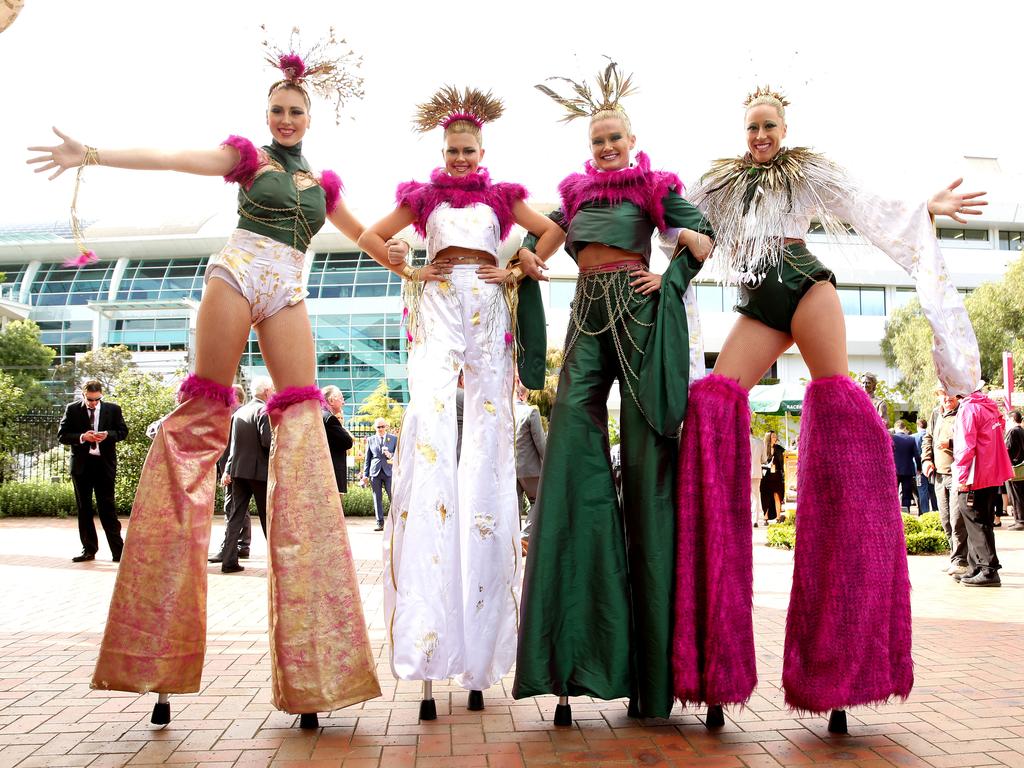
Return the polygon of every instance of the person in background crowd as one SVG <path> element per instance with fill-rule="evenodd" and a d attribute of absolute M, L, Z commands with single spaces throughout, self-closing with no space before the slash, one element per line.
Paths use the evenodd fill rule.
<path fill-rule="evenodd" d="M 896 421 L 894 431 L 891 435 L 897 479 L 897 484 L 901 494 L 901 506 L 904 514 L 909 514 L 911 504 L 915 495 L 915 479 L 921 469 L 921 460 L 916 441 L 909 433 L 906 422 L 901 419 Z"/>
<path fill-rule="evenodd" d="M 1014 473 L 1014 477 L 1007 481 L 1006 486 L 1009 503 L 1013 510 L 1014 522 L 1008 529 L 1016 531 L 1024 530 L 1024 427 L 1022 427 L 1022 413 L 1018 410 L 1013 410 L 1010 414 L 1009 427 L 1004 438 L 1005 443 Z"/>
<path fill-rule="evenodd" d="M 242 542 L 251 539 L 250 500 L 254 500 L 263 532 L 266 537 L 267 484 L 272 433 L 266 404 L 274 394 L 273 384 L 269 378 L 258 378 L 253 383 L 253 398 L 233 412 L 231 420 L 227 463 L 220 483 L 231 492 L 225 494 L 225 534 L 220 551 L 209 559 L 209 563 L 220 563 L 223 574 L 244 571 L 237 559 L 249 556 L 248 547 L 243 547 Z"/>
<path fill-rule="evenodd" d="M 858 380 L 866 393 L 869 397 L 873 406 L 878 413 L 883 423 L 888 426 L 889 422 L 888 417 L 888 408 L 887 404 L 876 392 L 878 382 L 876 374 L 868 372 L 861 375 Z"/>
<path fill-rule="evenodd" d="M 79 534 L 83 551 L 71 560 L 76 563 L 93 561 L 98 550 L 98 540 L 93 519 L 93 494 L 95 493 L 97 510 L 111 553 L 113 562 L 120 562 L 123 546 L 120 523 L 117 517 L 114 493 L 117 461 L 116 443 L 127 438 L 128 432 L 120 407 L 112 402 L 101 403 L 103 395 L 101 382 L 92 379 L 83 385 L 83 399 L 67 406 L 58 426 L 58 442 L 71 446 L 70 471 L 76 497 Z"/>
<path fill-rule="evenodd" d="M 537 500 L 541 470 L 546 446 L 546 437 L 538 409 L 527 402 L 529 391 L 521 382 L 517 382 L 516 391 L 517 399 L 514 405 L 516 464 L 517 498 L 521 501 L 525 493 L 527 501 L 527 522 L 522 532 L 522 549 L 524 556 L 528 549 L 530 532 L 534 519 L 534 506 Z"/>
<path fill-rule="evenodd" d="M 323 388 L 322 392 L 326 405 L 322 410 L 323 420 L 338 490 L 343 497 L 347 490 L 347 453 L 352 447 L 354 443 L 352 436 L 343 425 L 342 421 L 345 402 L 344 395 L 338 387 L 332 385 Z"/>
<path fill-rule="evenodd" d="M 936 392 L 940 403 L 932 412 L 927 433 L 922 442 L 922 473 L 934 478 L 940 519 L 950 547 L 950 562 L 944 569 L 952 576 L 961 575 L 967 571 L 967 533 L 964 521 L 961 499 L 953 482 L 953 435 L 960 399 L 940 389 Z"/>
<path fill-rule="evenodd" d="M 364 487 L 369 484 L 373 492 L 374 508 L 376 519 L 376 531 L 383 531 L 384 525 L 383 491 L 387 492 L 389 501 L 393 500 L 391 482 L 393 470 L 393 459 L 397 446 L 397 436 L 388 432 L 388 422 L 380 417 L 375 423 L 375 434 L 368 437 L 361 482 Z"/>
<path fill-rule="evenodd" d="M 751 514 L 754 527 L 758 527 L 758 520 L 765 514 L 761 502 L 761 482 L 764 466 L 768 460 L 768 455 L 766 451 L 764 442 L 751 432 L 750 436 L 751 458 Z M 767 517 L 764 522 L 767 526 Z"/>
<path fill-rule="evenodd" d="M 760 486 L 760 495 L 765 525 L 771 520 L 783 520 L 783 503 L 785 495 L 785 484 L 784 449 L 778 442 L 777 432 L 769 431 L 765 434 L 761 447 L 765 460 L 761 466 L 762 474 Z"/>
<path fill-rule="evenodd" d="M 918 505 L 920 514 L 924 514 L 931 510 L 938 511 L 938 505 L 935 491 L 930 476 L 921 470 L 917 476 Z M 918 431 L 913 435 L 917 448 L 918 454 L 922 455 L 923 442 L 928 430 L 928 419 L 920 418 L 917 423 Z"/>
<path fill-rule="evenodd" d="M 996 552 L 993 525 L 995 499 L 1001 492 L 1003 483 L 1013 476 L 1013 470 L 1003 438 L 1005 421 L 996 403 L 978 390 L 963 398 L 956 419 L 954 431 L 954 480 L 957 484 L 958 493 L 964 500 L 962 508 L 967 531 L 968 572 L 954 576 L 962 585 L 974 587 L 998 587 L 1001 583 L 998 571 L 1001 567 Z"/>

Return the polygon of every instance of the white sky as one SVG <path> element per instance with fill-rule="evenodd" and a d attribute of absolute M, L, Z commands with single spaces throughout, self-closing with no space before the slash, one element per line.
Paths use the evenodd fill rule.
<path fill-rule="evenodd" d="M 551 75 L 590 76 L 609 53 L 634 75 L 641 91 L 626 103 L 641 146 L 659 166 L 692 181 L 714 158 L 744 151 L 741 99 L 758 83 L 767 82 L 789 93 L 789 145 L 809 144 L 830 154 L 879 191 L 922 198 L 964 171 L 963 154 L 998 156 L 1004 171 L 1024 171 L 1021 36 L 1024 2 L 852 2 L 557 2 L 441 2 L 396 0 L 336 3 L 194 0 L 158 4 L 136 0 L 27 0 L 20 17 L 0 38 L 4 138 L 0 150 L 0 223 L 41 223 L 66 218 L 74 175 L 69 173 L 52 183 L 29 172 L 26 145 L 51 143 L 50 124 L 100 148 L 118 146 L 210 147 L 234 132 L 265 144 L 265 92 L 275 73 L 262 62 L 260 22 L 283 44 L 293 24 L 310 41 L 332 24 L 364 58 L 366 100 L 351 104 L 338 128 L 328 105 L 316 102 L 304 150 L 314 168 L 333 167 L 345 181 L 349 206 L 367 224 L 390 211 L 397 181 L 424 177 L 439 162 L 440 132 L 421 138 L 410 131 L 412 108 L 445 82 L 491 88 L 506 101 L 507 116 L 485 130 L 486 163 L 494 179 L 524 182 L 536 200 L 553 201 L 557 182 L 588 158 L 585 123 L 559 124 L 560 109 L 531 86 Z M 80 204 L 82 218 L 141 223 L 233 210 L 234 190 L 214 179 L 102 169 L 90 169 Z M 998 194 L 1005 200 L 1024 201 L 1023 189 Z"/>

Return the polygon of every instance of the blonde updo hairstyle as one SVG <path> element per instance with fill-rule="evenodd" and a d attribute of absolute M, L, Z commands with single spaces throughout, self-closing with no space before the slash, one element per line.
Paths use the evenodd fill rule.
<path fill-rule="evenodd" d="M 622 121 L 625 130 L 628 135 L 632 136 L 633 134 L 630 120 L 626 112 L 620 108 L 607 108 L 598 110 L 591 116 L 590 121 L 591 126 L 597 122 L 607 119 L 617 119 Z"/>
<path fill-rule="evenodd" d="M 275 93 L 284 90 L 290 90 L 298 93 L 302 96 L 308 114 L 311 110 L 311 101 L 308 93 L 304 87 L 296 83 L 285 80 L 286 81 L 280 81 L 272 85 L 268 91 L 268 103 Z"/>
<path fill-rule="evenodd" d="M 417 105 L 413 121 L 415 130 L 424 134 L 439 126 L 443 128 L 445 139 L 454 134 L 471 134 L 475 139 L 482 148 L 482 125 L 500 118 L 504 110 L 503 102 L 489 91 L 485 92 L 478 89 L 467 87 L 461 90 L 450 84 L 439 89 L 427 102 Z"/>

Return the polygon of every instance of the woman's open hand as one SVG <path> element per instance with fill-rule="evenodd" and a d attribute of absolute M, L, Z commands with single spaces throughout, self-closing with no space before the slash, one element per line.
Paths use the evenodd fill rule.
<path fill-rule="evenodd" d="M 86 150 L 84 145 L 59 131 L 56 127 L 52 127 L 53 132 L 62 140 L 61 144 L 53 146 L 34 146 L 27 148 L 31 152 L 38 152 L 42 154 L 31 158 L 26 162 L 30 164 L 44 164 L 34 169 L 34 173 L 41 173 L 56 168 L 55 172 L 47 178 L 53 180 L 67 170 L 82 165 L 86 155 Z"/>
<path fill-rule="evenodd" d="M 933 216 L 944 215 L 960 223 L 968 223 L 962 216 L 969 215 L 979 215 L 983 212 L 979 208 L 988 204 L 987 200 L 981 199 L 987 193 L 983 192 L 959 193 L 955 191 L 961 184 L 964 179 L 958 178 L 947 187 L 934 195 L 928 202 L 928 211 Z"/>

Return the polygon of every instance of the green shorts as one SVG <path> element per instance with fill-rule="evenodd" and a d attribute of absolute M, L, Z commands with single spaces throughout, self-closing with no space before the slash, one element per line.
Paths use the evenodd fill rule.
<path fill-rule="evenodd" d="M 780 267 L 771 269 L 757 286 L 741 284 L 737 301 L 734 310 L 746 316 L 759 321 L 771 328 L 790 334 L 792 319 L 800 301 L 811 287 L 820 282 L 836 283 L 835 275 L 801 244 L 792 243 L 784 247 Z"/>

